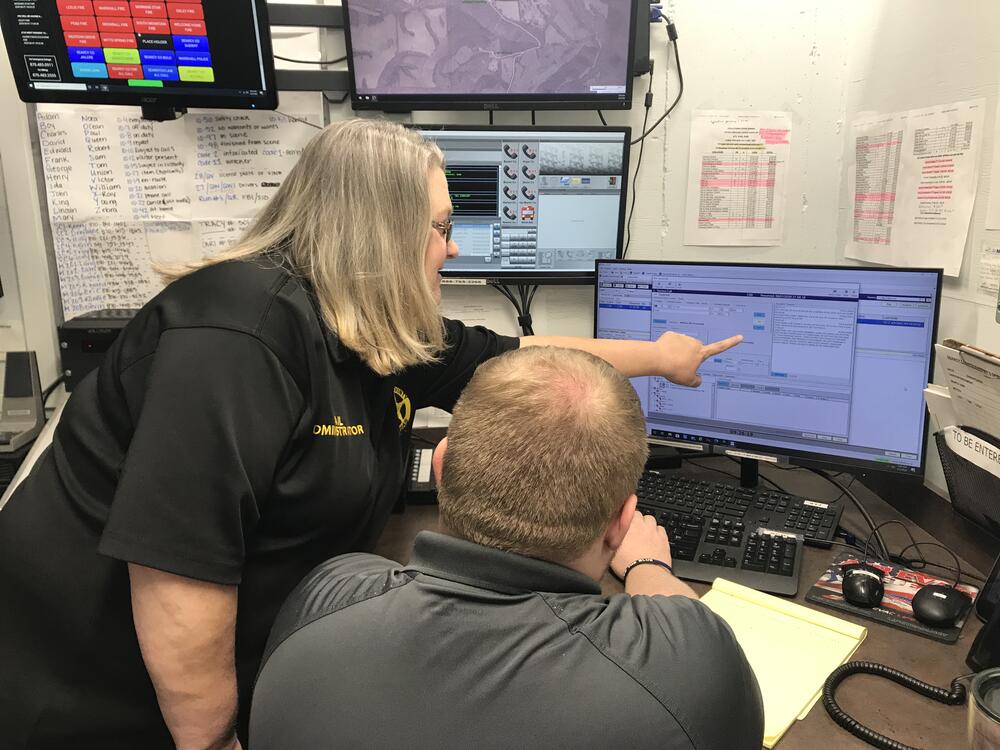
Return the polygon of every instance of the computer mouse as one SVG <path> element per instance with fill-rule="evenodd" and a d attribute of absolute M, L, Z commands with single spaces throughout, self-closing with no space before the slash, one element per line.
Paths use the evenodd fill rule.
<path fill-rule="evenodd" d="M 870 608 L 880 604 L 884 593 L 883 576 L 882 572 L 873 566 L 861 564 L 843 566 L 842 592 L 846 601 L 856 606 Z"/>
<path fill-rule="evenodd" d="M 913 597 L 912 602 L 913 613 L 917 620 L 932 627 L 941 628 L 946 628 L 954 626 L 957 620 L 971 603 L 971 598 L 964 593 L 950 586 L 935 584 L 922 587 Z"/>

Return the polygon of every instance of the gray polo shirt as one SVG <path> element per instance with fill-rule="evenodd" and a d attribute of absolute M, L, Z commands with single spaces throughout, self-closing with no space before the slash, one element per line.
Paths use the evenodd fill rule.
<path fill-rule="evenodd" d="M 763 707 L 755 677 L 727 625 L 700 602 L 684 597 L 602 596 L 596 581 L 570 569 L 429 532 L 420 533 L 408 568 L 371 554 L 349 554 L 329 560 L 304 579 L 284 605 L 273 627 L 253 697 L 248 750 L 313 750 L 321 748 L 591 748 L 738 750 L 762 747 Z"/>

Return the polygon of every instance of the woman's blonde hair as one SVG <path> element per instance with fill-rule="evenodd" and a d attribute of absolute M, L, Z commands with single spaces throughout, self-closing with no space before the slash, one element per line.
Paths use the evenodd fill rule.
<path fill-rule="evenodd" d="M 400 125 L 382 120 L 351 119 L 330 125 L 311 140 L 281 186 L 237 244 L 216 256 L 179 267 L 158 269 L 168 282 L 207 265 L 273 253 L 283 256 L 293 271 L 310 281 L 322 318 L 343 344 L 357 353 L 374 372 L 385 375 L 412 365 L 433 361 L 443 347 L 443 329 L 434 294 L 424 272 L 424 260 L 432 219 L 428 193 L 428 172 L 445 164 L 440 148 Z"/>

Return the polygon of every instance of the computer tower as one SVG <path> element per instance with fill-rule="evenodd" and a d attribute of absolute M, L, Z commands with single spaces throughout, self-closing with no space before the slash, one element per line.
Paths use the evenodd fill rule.
<path fill-rule="evenodd" d="M 121 331 L 134 316 L 137 311 L 133 309 L 106 309 L 82 314 L 62 324 L 57 328 L 65 389 L 70 391 L 90 372 L 99 366 L 105 354 Z"/>

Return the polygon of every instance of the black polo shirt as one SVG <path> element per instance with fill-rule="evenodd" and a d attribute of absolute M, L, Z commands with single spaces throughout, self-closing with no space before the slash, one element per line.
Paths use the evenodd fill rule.
<path fill-rule="evenodd" d="M 392 377 L 379 377 L 323 326 L 306 283 L 264 259 L 215 265 L 176 281 L 142 309 L 118 339 L 97 373 L 85 379 L 69 400 L 52 445 L 0 515 L 0 744 L 6 747 L 171 747 L 138 646 L 132 621 L 126 560 L 199 580 L 238 585 L 237 662 L 243 728 L 249 708 L 248 693 L 275 613 L 295 584 L 317 564 L 333 555 L 372 548 L 400 492 L 412 412 L 427 404 L 450 409 L 479 362 L 518 345 L 518 340 L 446 320 L 448 347 L 437 364 L 414 368 Z"/>
<path fill-rule="evenodd" d="M 418 536 L 408 568 L 370 554 L 345 555 L 324 563 L 308 576 L 285 603 L 273 628 L 254 694 L 250 727 L 251 750 L 311 750 L 315 748 L 587 748 L 760 750 L 763 732 L 763 710 L 756 679 L 728 626 L 700 602 L 685 597 L 601 596 L 598 584 L 574 570 L 425 531 Z"/>

